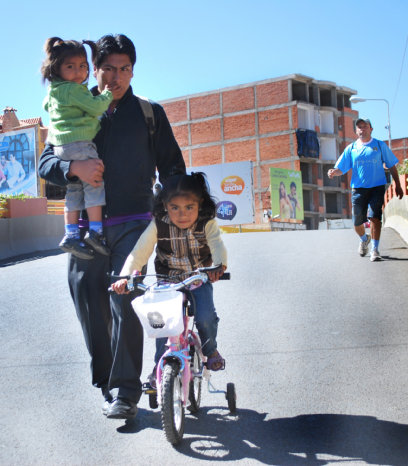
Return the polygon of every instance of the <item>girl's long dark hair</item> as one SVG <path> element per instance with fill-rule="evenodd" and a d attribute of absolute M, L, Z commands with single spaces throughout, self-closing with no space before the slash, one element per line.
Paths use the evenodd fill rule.
<path fill-rule="evenodd" d="M 211 219 L 215 217 L 216 211 L 216 203 L 214 199 L 210 194 L 208 185 L 205 174 L 201 172 L 192 172 L 191 175 L 183 174 L 172 176 L 164 181 L 162 189 L 155 199 L 155 204 L 153 210 L 154 217 L 161 217 L 165 215 L 165 206 L 173 198 L 177 196 L 188 196 L 193 195 L 200 201 L 199 217 Z"/>
<path fill-rule="evenodd" d="M 286 188 L 284 182 L 281 181 L 279 187 L 279 199 L 282 199 L 284 197 L 281 192 L 281 186 L 283 186 L 285 190 L 285 195 L 286 193 Z"/>
<path fill-rule="evenodd" d="M 44 46 L 46 57 L 42 64 L 41 73 L 43 82 L 47 81 L 51 82 L 57 79 L 60 79 L 60 68 L 66 58 L 74 56 L 82 56 L 88 59 L 84 45 L 80 42 L 73 40 L 69 40 L 65 41 L 58 37 L 52 37 L 47 39 Z M 88 70 L 88 78 L 89 76 L 89 68 Z"/>

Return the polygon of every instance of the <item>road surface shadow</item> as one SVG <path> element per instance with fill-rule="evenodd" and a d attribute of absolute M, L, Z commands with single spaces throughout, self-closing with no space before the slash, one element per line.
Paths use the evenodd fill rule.
<path fill-rule="evenodd" d="M 124 421 L 123 425 L 117 428 L 117 432 L 125 434 L 133 434 L 141 431 L 148 428 L 158 429 L 160 430 L 162 429 L 161 420 L 161 415 L 159 410 L 147 410 L 142 408 L 138 408 L 138 412 L 136 418 L 132 420 Z"/>
<path fill-rule="evenodd" d="M 396 257 L 395 256 L 381 255 L 382 260 L 385 261 L 407 261 L 408 259 L 408 258 Z"/>
<path fill-rule="evenodd" d="M 185 433 L 182 443 L 176 448 L 179 452 L 187 456 L 210 461 L 238 461 L 246 458 L 253 459 L 265 464 L 294 466 L 303 465 L 324 465 L 344 461 L 363 461 L 368 464 L 404 466 L 408 465 L 408 425 L 385 421 L 369 416 L 333 414 L 308 414 L 290 418 L 266 419 L 267 414 L 245 409 L 238 410 L 236 415 L 231 415 L 227 409 L 217 408 L 202 408 L 197 416 L 187 415 L 185 426 Z"/>
<path fill-rule="evenodd" d="M 5 259 L 0 259 L 0 268 L 16 265 L 16 264 L 35 260 L 44 258 L 46 257 L 59 255 L 65 253 L 59 249 L 52 249 L 54 250 L 40 251 L 34 252 L 16 256 Z"/>

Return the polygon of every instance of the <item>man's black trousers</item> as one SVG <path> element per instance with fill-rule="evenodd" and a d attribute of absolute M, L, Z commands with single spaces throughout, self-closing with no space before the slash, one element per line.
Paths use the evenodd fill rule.
<path fill-rule="evenodd" d="M 71 256 L 69 262 L 68 278 L 71 295 L 74 302 L 78 318 L 81 324 L 86 344 L 91 357 L 91 364 L 92 382 L 94 386 L 102 388 L 117 389 L 117 396 L 133 401 L 137 403 L 142 393 L 140 376 L 142 371 L 143 349 L 143 329 L 130 304 L 137 294 L 119 295 L 113 294 L 109 296 L 108 289 L 111 282 L 116 281 L 109 278 L 110 273 L 119 274 L 126 259 L 150 221 L 144 220 L 138 220 L 114 226 L 106 227 L 104 231 L 111 253 L 110 257 L 95 253 L 95 258 L 90 260 L 79 259 Z"/>

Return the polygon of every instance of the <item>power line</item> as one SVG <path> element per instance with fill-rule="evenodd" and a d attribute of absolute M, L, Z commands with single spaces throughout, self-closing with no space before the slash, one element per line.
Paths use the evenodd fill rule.
<path fill-rule="evenodd" d="M 408 36 L 407 34 L 406 44 L 405 42 L 405 47 L 402 60 L 401 67 L 398 80 L 394 97 L 392 105 L 391 111 L 391 113 L 393 109 L 396 101 L 397 95 L 399 88 L 401 78 L 404 64 L 405 58 L 406 53 L 408 44 Z"/>

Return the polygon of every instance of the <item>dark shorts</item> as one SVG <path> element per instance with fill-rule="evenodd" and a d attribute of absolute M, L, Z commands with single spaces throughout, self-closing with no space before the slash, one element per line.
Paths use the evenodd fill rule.
<path fill-rule="evenodd" d="M 381 220 L 382 216 L 382 207 L 384 202 L 385 186 L 383 185 L 370 188 L 353 188 L 351 197 L 352 205 L 352 210 L 354 226 L 359 226 L 368 221 L 368 218 L 376 218 Z"/>

